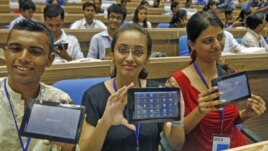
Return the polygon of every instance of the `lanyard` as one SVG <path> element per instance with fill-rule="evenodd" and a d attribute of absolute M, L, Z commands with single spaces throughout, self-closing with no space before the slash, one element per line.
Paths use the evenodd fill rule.
<path fill-rule="evenodd" d="M 20 144 L 20 145 L 22 149 L 22 151 L 27 151 L 30 143 L 31 139 L 29 136 L 26 143 L 24 146 L 21 135 L 19 133 L 19 129 L 16 118 L 15 119 L 15 115 L 13 107 L 11 103 L 11 101 L 9 93 L 8 94 L 6 83 L 7 83 L 7 79 L 5 79 L 4 83 L 4 87 L 5 93 L 9 103 L 11 112 L 12 112 L 13 118 L 14 119 L 16 128 L 18 133 L 18 137 Z"/>
<path fill-rule="evenodd" d="M 200 70 L 196 64 L 196 62 L 193 62 L 194 67 L 198 75 L 203 83 L 207 88 L 208 90 L 209 88 L 209 87 L 203 75 Z M 221 124 L 220 128 L 220 132 L 222 132 L 223 128 L 224 120 L 224 108 L 221 108 L 220 113 Z M 217 72 L 218 76 L 222 75 L 222 73 L 219 68 L 217 64 Z"/>
<path fill-rule="evenodd" d="M 139 151 L 139 145 L 140 147 L 139 142 L 140 133 L 141 125 L 139 122 L 137 128 L 134 132 L 136 141 L 136 151 Z M 115 78 L 114 77 L 113 83 L 113 87 L 115 92 L 118 90 L 115 82 Z M 126 115 L 127 116 L 128 116 L 127 112 L 129 112 L 124 109 L 124 111 Z M 139 82 L 139 86 L 141 86 L 140 80 Z"/>

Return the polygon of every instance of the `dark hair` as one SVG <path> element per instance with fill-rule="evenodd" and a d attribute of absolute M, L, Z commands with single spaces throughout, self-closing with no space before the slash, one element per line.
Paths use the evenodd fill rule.
<path fill-rule="evenodd" d="M 142 0 L 139 5 L 140 6 L 148 5 L 149 7 L 149 2 L 145 0 Z"/>
<path fill-rule="evenodd" d="M 173 11 L 173 9 L 177 7 L 178 4 L 179 6 L 179 2 L 172 2 L 170 6 L 170 10 Z"/>
<path fill-rule="evenodd" d="M 120 4 L 112 4 L 112 5 L 108 7 L 108 17 L 109 19 L 109 15 L 112 13 L 116 13 L 124 15 L 123 16 L 123 18 L 122 23 L 123 23 L 126 17 L 127 11 L 124 5 Z"/>
<path fill-rule="evenodd" d="M 55 17 L 60 16 L 63 21 L 64 19 L 64 10 L 60 5 L 54 4 L 48 4 L 44 9 L 44 19 L 48 18 L 52 18 Z"/>
<path fill-rule="evenodd" d="M 185 10 L 180 9 L 180 10 L 177 11 L 175 15 L 173 15 L 173 16 L 170 23 L 170 27 L 175 27 L 174 24 L 177 24 L 178 20 L 179 22 L 180 20 L 181 19 L 188 14 L 187 13 Z M 177 26 L 179 26 L 178 24 Z"/>
<path fill-rule="evenodd" d="M 7 42 L 8 42 L 10 38 L 10 34 L 11 34 L 13 30 L 23 30 L 33 32 L 39 32 L 44 33 L 48 36 L 49 54 L 51 54 L 53 50 L 53 46 L 54 42 L 53 36 L 51 32 L 44 24 L 30 20 L 21 20 L 21 21 L 15 24 L 11 29 L 9 33 L 7 38 Z"/>
<path fill-rule="evenodd" d="M 187 24 L 187 26 L 186 28 L 188 40 L 190 40 L 193 42 L 195 42 L 198 37 L 199 37 L 202 32 L 210 26 L 218 26 L 222 28 L 223 30 L 224 26 L 221 20 L 216 14 L 210 11 L 209 12 L 203 11 L 199 11 L 201 12 L 198 12 L 193 15 L 192 15 Z M 193 51 L 189 46 L 189 50 L 192 58 L 192 62 L 195 61 L 195 55 Z"/>
<path fill-rule="evenodd" d="M 250 9 L 245 9 L 247 10 L 241 10 L 239 15 L 236 20 L 244 20 L 246 15 L 247 16 L 248 16 L 252 13 Z"/>
<path fill-rule="evenodd" d="M 83 11 L 87 8 L 85 7 L 91 7 L 89 6 L 93 7 L 95 12 L 96 12 L 96 8 L 95 4 L 94 4 L 90 2 L 85 2 L 82 7 Z"/>
<path fill-rule="evenodd" d="M 256 28 L 258 25 L 263 23 L 265 16 L 264 14 L 260 13 L 256 14 L 253 14 L 247 17 L 246 22 L 247 27 L 253 30 L 256 29 Z"/>
<path fill-rule="evenodd" d="M 205 6 L 203 7 L 203 11 L 207 11 L 210 10 L 212 5 L 217 5 L 217 2 L 214 0 L 209 0 Z"/>
<path fill-rule="evenodd" d="M 134 14 L 133 18 L 133 22 L 139 24 L 138 13 L 139 15 L 140 10 L 145 10 L 147 9 L 143 6 L 138 6 L 135 11 Z M 147 16 L 143 22 L 143 25 L 141 25 L 145 28 L 147 28 Z"/>
<path fill-rule="evenodd" d="M 23 2 L 22 3 L 20 6 L 20 10 L 22 10 L 23 11 L 33 9 L 31 10 L 36 11 L 36 7 L 34 2 L 30 0 L 27 0 Z"/>
<path fill-rule="evenodd" d="M 142 34 L 146 37 L 147 41 L 147 57 L 149 58 L 152 52 L 152 40 L 150 35 L 148 31 L 144 28 L 139 25 L 133 23 L 131 24 L 126 24 L 126 25 L 122 27 L 117 29 L 113 37 L 113 40 L 111 44 L 111 51 L 113 54 L 115 50 L 115 46 L 118 39 L 121 34 L 126 31 L 136 31 Z M 145 68 L 143 68 L 139 75 L 139 78 L 144 79 L 148 76 L 148 73 Z M 115 67 L 112 73 L 111 72 L 111 77 L 115 77 L 116 75 L 116 69 Z"/>

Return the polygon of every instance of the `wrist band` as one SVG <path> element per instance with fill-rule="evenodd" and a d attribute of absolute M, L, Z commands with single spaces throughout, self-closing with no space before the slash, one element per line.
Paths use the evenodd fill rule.
<path fill-rule="evenodd" d="M 184 124 L 184 120 L 183 119 L 179 121 L 173 121 L 172 124 L 173 126 L 178 127 L 182 126 Z"/>

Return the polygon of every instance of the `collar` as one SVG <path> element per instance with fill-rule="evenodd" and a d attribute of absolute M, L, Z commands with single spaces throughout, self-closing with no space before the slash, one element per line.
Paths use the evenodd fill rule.
<path fill-rule="evenodd" d="M 262 35 L 260 34 L 258 34 L 254 31 L 248 28 L 248 32 L 250 33 L 259 40 L 261 40 Z"/>
<path fill-rule="evenodd" d="M 92 24 L 89 24 L 87 23 L 85 18 L 82 19 L 82 24 L 83 26 L 93 28 L 94 23 L 95 25 L 96 20 L 94 18 Z"/>
<path fill-rule="evenodd" d="M 111 40 L 112 40 L 112 38 L 109 34 L 108 31 L 108 28 L 106 29 L 102 32 L 100 34 L 102 35 L 100 36 L 107 37 Z"/>
<path fill-rule="evenodd" d="M 66 42 L 65 38 L 66 39 L 67 38 L 67 34 L 65 33 L 63 29 L 61 29 L 61 35 L 59 39 L 54 42 L 54 44 L 61 43 L 62 42 Z"/>

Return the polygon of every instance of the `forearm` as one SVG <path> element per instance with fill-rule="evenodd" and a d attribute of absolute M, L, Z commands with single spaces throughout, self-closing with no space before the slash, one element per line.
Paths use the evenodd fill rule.
<path fill-rule="evenodd" d="M 183 122 L 181 125 L 177 125 L 171 124 L 171 127 L 169 132 L 167 133 L 169 134 L 165 134 L 168 141 L 171 147 L 176 150 L 180 150 L 180 149 L 183 144 L 185 140 L 185 135 L 184 131 Z"/>
<path fill-rule="evenodd" d="M 198 109 L 198 107 L 196 107 L 193 111 L 184 118 L 184 126 L 185 134 L 187 134 L 191 132 L 199 123 L 204 116 L 206 114 L 202 114 Z"/>
<path fill-rule="evenodd" d="M 104 141 L 106 137 L 108 131 L 110 127 L 109 125 L 105 123 L 103 119 L 100 119 L 97 124 L 93 132 L 88 136 L 82 140 L 80 140 L 80 150 L 83 151 L 88 151 L 90 148 L 90 151 L 100 151 L 102 149 Z"/>

